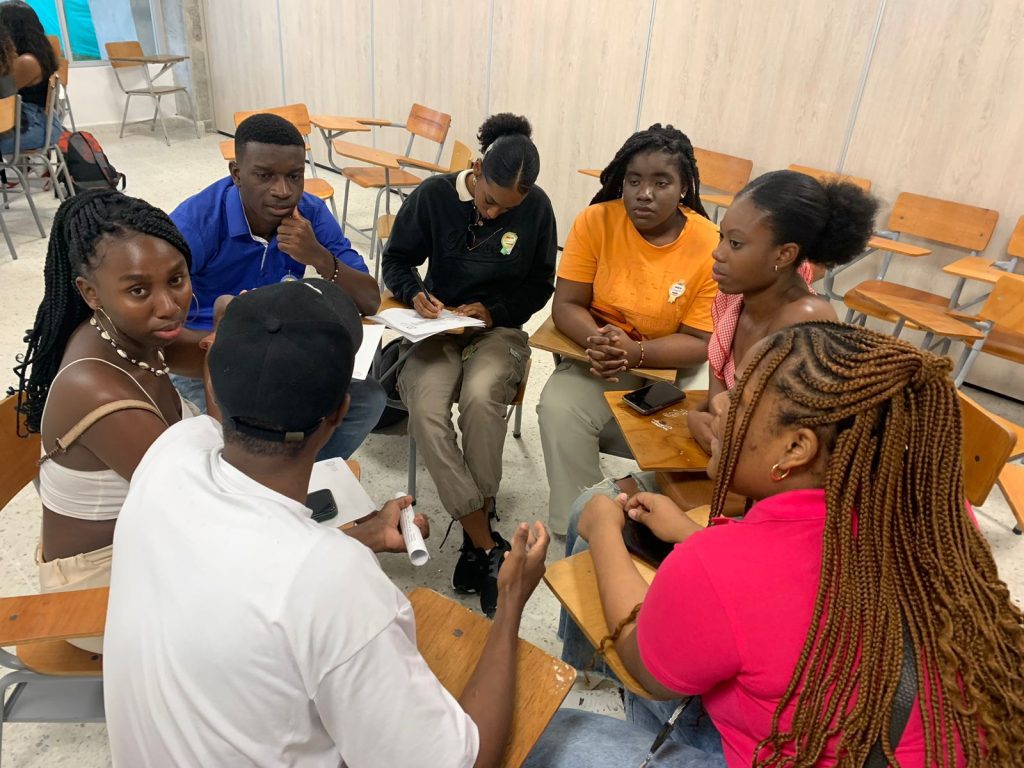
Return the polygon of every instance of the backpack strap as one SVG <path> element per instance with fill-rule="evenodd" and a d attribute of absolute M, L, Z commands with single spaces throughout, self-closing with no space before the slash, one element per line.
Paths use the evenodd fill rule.
<path fill-rule="evenodd" d="M 918 693 L 917 674 L 913 645 L 905 618 L 902 621 L 903 653 L 898 685 L 893 700 L 889 729 L 889 740 L 894 751 L 902 737 L 909 719 L 911 710 Z M 873 746 L 864 765 L 867 768 L 885 768 L 888 764 L 883 752 L 881 738 Z"/>
<path fill-rule="evenodd" d="M 101 419 L 115 412 L 133 409 L 148 411 L 157 415 L 167 427 L 167 422 L 160 410 L 153 405 L 140 400 L 118 400 L 100 406 L 90 412 L 79 421 L 64 435 L 55 441 L 56 447 L 42 456 L 39 461 L 40 465 L 48 460 L 61 455 L 90 428 Z"/>

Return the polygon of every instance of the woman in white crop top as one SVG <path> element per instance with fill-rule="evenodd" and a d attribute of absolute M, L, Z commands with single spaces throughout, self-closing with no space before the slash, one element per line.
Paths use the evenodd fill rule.
<path fill-rule="evenodd" d="M 27 431 L 41 433 L 44 454 L 40 474 L 43 521 L 39 559 L 42 591 L 94 587 L 109 583 L 110 550 L 116 519 L 134 471 L 146 450 L 167 426 L 190 414 L 168 378 L 162 350 L 179 335 L 192 301 L 189 246 L 165 213 L 145 202 L 113 191 L 81 193 L 62 204 L 54 220 L 45 265 L 45 292 L 19 366 L 19 408 Z M 104 413 L 96 410 L 119 401 L 130 401 L 120 410 Z M 74 436 L 74 427 L 91 423 L 85 430 Z"/>

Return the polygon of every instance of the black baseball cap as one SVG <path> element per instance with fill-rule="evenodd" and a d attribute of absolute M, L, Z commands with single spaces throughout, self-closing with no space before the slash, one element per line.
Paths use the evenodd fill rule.
<path fill-rule="evenodd" d="M 355 356 L 363 337 L 360 315 L 353 301 L 341 288 L 323 279 L 315 278 L 274 284 L 241 294 L 229 303 L 207 358 L 214 393 L 223 415 L 238 432 L 269 441 L 299 442 L 318 428 L 325 417 L 337 410 L 346 395 L 352 374 Z"/>

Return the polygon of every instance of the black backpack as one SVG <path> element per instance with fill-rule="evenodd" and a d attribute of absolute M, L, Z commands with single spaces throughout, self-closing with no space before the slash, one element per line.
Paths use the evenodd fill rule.
<path fill-rule="evenodd" d="M 74 192 L 95 189 L 125 189 L 127 176 L 117 171 L 109 161 L 97 139 L 92 134 L 85 132 L 64 132 L 58 141 L 58 145 L 65 158 L 74 187 Z"/>
<path fill-rule="evenodd" d="M 385 373 L 396 363 L 400 355 L 402 338 L 398 337 L 387 344 L 382 349 L 377 367 L 378 375 Z M 400 422 L 408 416 L 408 412 L 404 409 L 387 405 L 373 431 L 386 428 Z M 385 378 L 379 380 L 390 401 L 400 401 L 397 384 L 399 368 Z"/>

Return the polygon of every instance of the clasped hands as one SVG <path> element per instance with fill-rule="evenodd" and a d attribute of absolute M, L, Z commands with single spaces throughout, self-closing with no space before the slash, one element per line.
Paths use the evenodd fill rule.
<path fill-rule="evenodd" d="M 621 492 L 615 499 L 602 495 L 593 497 L 585 506 L 577 525 L 577 533 L 588 542 L 608 530 L 615 530 L 620 533 L 625 526 L 627 517 L 648 527 L 657 538 L 668 543 L 677 543 L 684 540 L 691 531 L 692 525 L 684 512 L 667 496 L 649 492 L 641 492 L 629 497 Z"/>
<path fill-rule="evenodd" d="M 638 365 L 642 356 L 639 342 L 630 338 L 621 328 L 608 324 L 597 329 L 597 333 L 587 337 L 587 344 L 585 351 L 590 363 L 590 372 L 594 375 L 612 382 L 619 382 L 618 374 Z"/>

